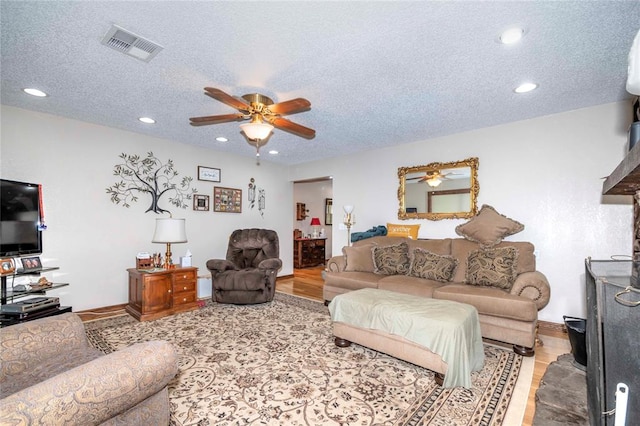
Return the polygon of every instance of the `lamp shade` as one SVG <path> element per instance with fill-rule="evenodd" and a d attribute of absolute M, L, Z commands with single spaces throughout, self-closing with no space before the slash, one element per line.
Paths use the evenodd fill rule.
<path fill-rule="evenodd" d="M 344 213 L 351 214 L 353 212 L 354 208 L 354 206 L 352 205 L 345 205 L 344 204 L 343 209 L 346 212 Z"/>
<path fill-rule="evenodd" d="M 240 127 L 247 137 L 251 140 L 262 140 L 266 139 L 274 128 L 272 125 L 266 123 L 260 122 L 251 122 L 244 124 L 240 125 Z"/>
<path fill-rule="evenodd" d="M 187 242 L 185 223 L 185 219 L 163 218 L 157 218 L 155 230 L 152 241 L 154 243 L 183 243 Z"/>
<path fill-rule="evenodd" d="M 310 224 L 312 226 L 320 226 L 321 224 L 319 218 L 315 217 L 313 217 Z"/>

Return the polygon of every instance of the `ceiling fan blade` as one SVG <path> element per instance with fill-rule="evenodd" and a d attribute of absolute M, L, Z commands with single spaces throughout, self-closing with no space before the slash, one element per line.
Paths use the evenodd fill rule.
<path fill-rule="evenodd" d="M 309 101 L 303 98 L 298 98 L 290 100 L 271 105 L 268 106 L 268 109 L 272 112 L 276 114 L 294 114 L 300 112 L 305 111 L 310 109 L 311 105 Z"/>
<path fill-rule="evenodd" d="M 242 121 L 245 117 L 243 114 L 237 113 L 233 114 L 217 115 L 211 116 L 195 117 L 189 118 L 190 124 L 194 126 L 198 126 L 216 124 L 234 121 Z"/>
<path fill-rule="evenodd" d="M 251 105 L 226 93 L 219 89 L 214 88 L 210 87 L 204 87 L 205 94 L 219 101 L 239 110 L 243 111 L 247 111 Z"/>
<path fill-rule="evenodd" d="M 315 137 L 315 130 L 306 127 L 292 122 L 284 118 L 278 117 L 271 118 L 265 117 L 271 124 L 280 129 L 291 133 L 296 135 L 307 139 L 311 139 Z"/>

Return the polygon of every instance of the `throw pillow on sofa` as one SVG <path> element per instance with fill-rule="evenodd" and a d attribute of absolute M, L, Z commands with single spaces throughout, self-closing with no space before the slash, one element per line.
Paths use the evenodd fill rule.
<path fill-rule="evenodd" d="M 407 275 L 409 270 L 410 263 L 409 252 L 407 243 L 404 242 L 396 245 L 384 246 L 377 246 L 372 248 L 374 265 L 374 273 L 385 275 Z"/>
<path fill-rule="evenodd" d="M 518 252 L 516 248 L 512 247 L 500 247 L 502 248 L 485 249 L 481 249 L 470 252 L 467 261 L 466 283 L 472 285 L 496 287 L 509 291 L 511 288 L 517 276 L 517 264 Z"/>
<path fill-rule="evenodd" d="M 346 260 L 345 271 L 348 272 L 374 272 L 374 265 L 372 249 L 375 246 L 371 244 L 364 244 L 364 245 L 345 247 L 342 250 Z"/>
<path fill-rule="evenodd" d="M 451 281 L 458 263 L 458 259 L 447 255 L 439 255 L 420 248 L 415 248 L 411 253 L 410 275 L 422 278 L 443 282 Z"/>
<path fill-rule="evenodd" d="M 416 240 L 418 239 L 418 235 L 420 224 L 409 225 L 405 224 L 397 224 L 387 223 L 387 236 L 392 237 L 404 237 Z"/>
<path fill-rule="evenodd" d="M 479 243 L 482 247 L 491 247 L 498 244 L 506 237 L 520 232 L 524 229 L 524 225 L 499 213 L 492 207 L 487 205 L 483 205 L 477 215 L 469 221 L 455 228 L 455 232 L 459 235 L 471 241 Z"/>

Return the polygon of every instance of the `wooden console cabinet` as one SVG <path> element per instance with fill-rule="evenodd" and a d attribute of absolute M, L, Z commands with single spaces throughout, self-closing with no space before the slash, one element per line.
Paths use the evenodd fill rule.
<path fill-rule="evenodd" d="M 153 320 L 179 312 L 189 311 L 197 308 L 197 267 L 179 268 L 150 273 L 138 270 L 134 268 L 128 269 L 129 277 L 129 304 L 125 307 L 126 311 L 140 321 Z"/>
<path fill-rule="evenodd" d="M 325 264 L 325 243 L 326 239 L 322 238 L 316 238 L 314 239 L 294 239 L 294 268 L 302 268 L 315 266 Z"/>

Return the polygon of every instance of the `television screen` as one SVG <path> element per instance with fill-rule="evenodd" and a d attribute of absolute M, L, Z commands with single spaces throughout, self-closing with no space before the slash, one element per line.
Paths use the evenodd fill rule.
<path fill-rule="evenodd" d="M 42 254 L 42 239 L 41 232 L 38 227 L 40 218 L 39 203 L 39 186 L 36 184 L 0 179 L 0 257 L 11 257 L 32 254 Z"/>

